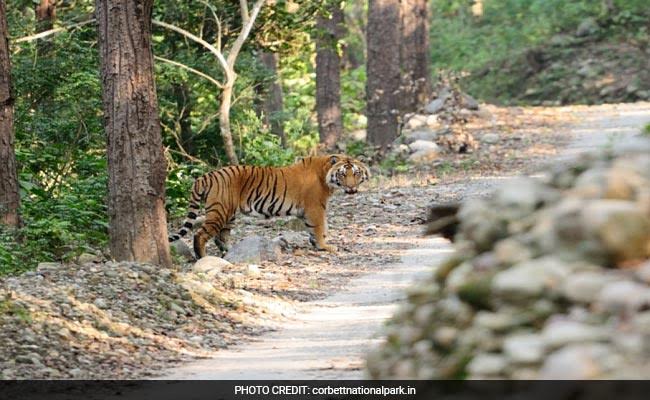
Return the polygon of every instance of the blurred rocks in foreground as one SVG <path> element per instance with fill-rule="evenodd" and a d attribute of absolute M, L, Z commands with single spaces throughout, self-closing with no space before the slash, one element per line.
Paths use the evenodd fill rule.
<path fill-rule="evenodd" d="M 386 342 L 368 358 L 368 374 L 375 379 L 497 378 L 520 379 L 646 379 L 650 377 L 650 229 L 650 142 L 641 140 L 637 145 L 559 165 L 542 179 L 518 178 L 503 185 L 490 198 L 466 200 L 456 212 L 446 204 L 432 210 L 428 230 L 455 239 L 455 253 L 435 268 L 430 279 L 409 290 L 407 302 L 388 324 Z"/>

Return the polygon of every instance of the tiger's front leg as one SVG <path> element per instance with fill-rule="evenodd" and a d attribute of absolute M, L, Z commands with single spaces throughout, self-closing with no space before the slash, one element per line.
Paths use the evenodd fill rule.
<path fill-rule="evenodd" d="M 310 232 L 310 243 L 315 246 L 318 250 L 322 250 L 330 252 L 336 252 L 337 250 L 336 246 L 326 244 L 325 239 L 328 230 L 325 210 L 321 205 L 305 210 L 305 223 Z"/>

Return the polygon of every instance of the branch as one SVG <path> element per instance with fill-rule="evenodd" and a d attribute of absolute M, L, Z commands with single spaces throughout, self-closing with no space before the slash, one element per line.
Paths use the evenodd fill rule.
<path fill-rule="evenodd" d="M 223 89 L 223 84 L 218 81 L 210 76 L 204 73 L 186 65 L 175 61 L 158 56 L 154 55 L 155 59 L 184 69 L 204 78 L 208 80 L 215 85 L 221 89 Z"/>
<path fill-rule="evenodd" d="M 219 50 L 206 41 L 187 31 L 179 27 L 157 20 L 153 20 L 152 23 L 159 26 L 172 30 L 201 45 L 211 52 L 217 58 L 227 77 L 229 78 L 232 73 L 232 69 L 227 62 L 220 50 Z M 265 0 L 259 0 L 263 2 Z"/>
<path fill-rule="evenodd" d="M 242 21 L 242 25 L 245 25 L 248 21 L 250 17 L 249 14 L 247 0 L 240 0 L 240 10 Z"/>
<path fill-rule="evenodd" d="M 260 11 L 266 0 L 257 0 L 253 7 L 252 12 L 250 16 L 245 22 L 227 57 L 228 63 L 232 68 L 240 50 L 245 42 Z M 242 7 L 242 13 L 244 12 L 244 8 L 248 9 L 247 8 L 246 0 L 240 0 L 240 7 Z"/>
<path fill-rule="evenodd" d="M 37 34 L 26 36 L 16 39 L 11 42 L 15 43 L 28 42 L 44 38 L 51 35 L 65 31 L 67 31 L 95 22 L 94 18 L 88 20 L 67 26 L 61 27 L 56 28 L 41 32 Z"/>
<path fill-rule="evenodd" d="M 221 26 L 221 22 L 219 18 L 213 5 L 209 4 L 208 2 L 203 0 L 198 0 L 203 4 L 208 8 L 209 8 L 213 16 L 214 20 L 217 25 L 217 43 L 216 47 L 217 49 L 221 49 L 222 36 Z"/>

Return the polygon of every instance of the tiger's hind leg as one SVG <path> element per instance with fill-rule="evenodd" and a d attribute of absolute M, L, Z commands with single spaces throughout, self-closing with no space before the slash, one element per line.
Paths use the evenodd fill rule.
<path fill-rule="evenodd" d="M 221 230 L 219 234 L 214 237 L 214 241 L 215 243 L 222 253 L 222 256 L 226 254 L 229 249 L 227 244 L 229 239 L 232 228 L 234 227 L 235 215 L 232 215 L 225 226 Z"/>
<path fill-rule="evenodd" d="M 221 213 L 215 210 L 206 212 L 206 219 L 202 227 L 197 232 L 194 237 L 194 251 L 197 259 L 203 258 L 206 254 L 206 249 L 205 251 L 206 244 L 211 238 L 215 237 L 215 241 L 222 251 L 221 247 L 217 241 L 217 237 L 221 240 L 220 236 L 223 228 L 227 225 Z"/>

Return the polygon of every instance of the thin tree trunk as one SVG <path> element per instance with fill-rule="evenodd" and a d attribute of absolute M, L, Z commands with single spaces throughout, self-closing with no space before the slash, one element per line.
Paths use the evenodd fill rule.
<path fill-rule="evenodd" d="M 107 147 L 109 178 L 108 208 L 110 249 L 115 260 L 146 262 L 166 266 L 171 265 L 164 205 L 166 169 L 166 161 L 163 154 L 160 122 L 153 73 L 153 57 L 151 47 L 151 19 L 153 0 L 96 0 L 96 13 L 98 22 L 101 71 L 103 89 L 104 125 L 107 136 Z"/>
<path fill-rule="evenodd" d="M 333 149 L 341 136 L 343 129 L 340 99 L 340 77 L 341 59 L 337 47 L 338 40 L 343 36 L 343 13 L 339 2 L 332 2 L 329 11 L 331 16 L 318 16 L 316 27 L 316 105 L 319 128 L 320 143 L 329 149 Z"/>
<path fill-rule="evenodd" d="M 226 82 L 222 90 L 219 119 L 220 123 L 220 131 L 224 144 L 226 155 L 231 165 L 238 165 L 238 158 L 236 154 L 233 142 L 230 120 L 230 111 L 234 85 L 234 80 Z"/>
<path fill-rule="evenodd" d="M 178 117 L 178 122 L 180 130 L 180 137 L 183 147 L 187 153 L 194 156 L 194 136 L 192 130 L 191 122 L 190 118 L 192 109 L 192 102 L 189 88 L 186 82 L 172 83 L 173 92 L 176 99 L 176 103 L 179 116 Z"/>
<path fill-rule="evenodd" d="M 5 0 L 0 0 L 0 223 L 16 228 L 20 226 L 19 210 L 20 202 L 14 146 L 14 134 L 13 117 L 14 111 L 11 84 L 11 71 L 10 56 L 7 37 L 8 32 Z"/>
<path fill-rule="evenodd" d="M 273 81 L 267 89 L 262 107 L 266 124 L 270 126 L 271 132 L 280 138 L 283 148 L 286 144 L 286 140 L 284 131 L 282 118 L 283 106 L 283 92 L 278 73 L 279 69 L 279 57 L 277 53 L 263 51 L 260 55 L 260 59 L 263 64 L 273 75 Z"/>
<path fill-rule="evenodd" d="M 369 0 L 367 34 L 367 75 L 366 96 L 367 100 L 368 138 L 370 144 L 380 147 L 381 152 L 385 151 L 398 135 L 399 100 L 400 76 L 400 9 L 399 0 Z"/>
<path fill-rule="evenodd" d="M 427 15 L 427 0 L 401 0 L 401 27 L 400 62 L 402 70 L 401 95 L 400 109 L 402 113 L 413 112 L 425 104 L 431 92 L 431 85 L 429 65 L 430 60 L 428 20 Z"/>

